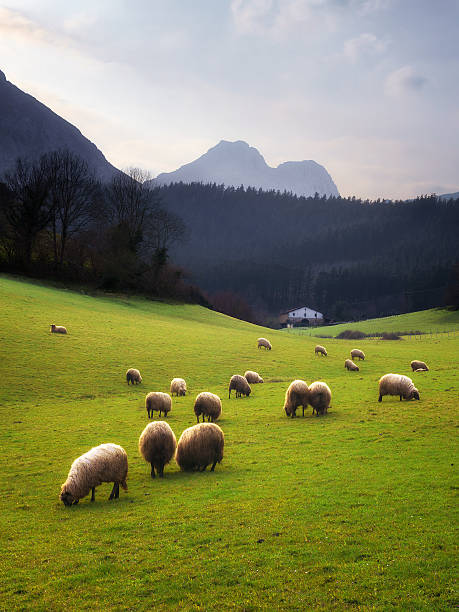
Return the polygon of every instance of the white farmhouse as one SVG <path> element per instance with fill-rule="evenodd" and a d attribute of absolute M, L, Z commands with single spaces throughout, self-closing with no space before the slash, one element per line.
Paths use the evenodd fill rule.
<path fill-rule="evenodd" d="M 306 306 L 295 308 L 281 313 L 280 318 L 281 324 L 289 326 L 297 324 L 322 325 L 324 322 L 324 315 L 317 311 Z"/>

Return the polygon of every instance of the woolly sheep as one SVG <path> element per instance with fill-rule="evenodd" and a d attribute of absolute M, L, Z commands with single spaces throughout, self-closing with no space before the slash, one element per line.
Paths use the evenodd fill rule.
<path fill-rule="evenodd" d="M 104 482 L 111 482 L 115 483 L 108 500 L 119 497 L 119 484 L 127 491 L 126 481 L 128 470 L 127 454 L 123 448 L 117 444 L 107 443 L 95 447 L 79 457 L 72 464 L 67 479 L 61 488 L 60 499 L 66 506 L 77 504 L 80 499 L 85 497 L 92 490 L 91 502 L 95 501 L 95 488 Z"/>
<path fill-rule="evenodd" d="M 297 379 L 290 384 L 286 392 L 285 397 L 284 407 L 287 417 L 291 416 L 292 418 L 296 417 L 296 411 L 299 406 L 302 406 L 304 418 L 304 409 L 307 407 L 309 390 L 308 385 L 302 380 Z"/>
<path fill-rule="evenodd" d="M 326 348 L 320 345 L 316 345 L 315 348 L 315 354 L 318 356 L 320 354 L 323 356 L 327 356 L 327 353 Z"/>
<path fill-rule="evenodd" d="M 263 379 L 257 372 L 253 371 L 246 371 L 244 375 L 244 378 L 246 378 L 247 382 L 251 384 L 264 383 Z"/>
<path fill-rule="evenodd" d="M 145 405 L 147 410 L 148 418 L 153 418 L 153 411 L 159 411 L 160 418 L 163 411 L 165 418 L 170 410 L 171 410 L 172 400 L 170 395 L 166 393 L 160 392 L 151 392 L 146 395 L 145 400 Z"/>
<path fill-rule="evenodd" d="M 413 360 L 410 365 L 413 372 L 414 371 L 429 371 L 429 369 L 425 362 L 417 360 Z"/>
<path fill-rule="evenodd" d="M 127 370 L 126 375 L 127 384 L 129 385 L 130 381 L 134 386 L 134 384 L 138 384 L 142 382 L 142 378 L 138 369 L 131 368 Z"/>
<path fill-rule="evenodd" d="M 312 406 L 313 410 L 313 415 L 316 411 L 317 416 L 325 414 L 330 406 L 331 398 L 332 397 L 330 389 L 326 383 L 318 381 L 312 383 L 309 387 L 309 392 L 308 403 Z"/>
<path fill-rule="evenodd" d="M 138 445 L 139 451 L 145 461 L 151 464 L 151 477 L 155 479 L 155 468 L 159 477 L 163 477 L 164 467 L 173 458 L 177 445 L 176 437 L 168 423 L 164 421 L 157 421 L 148 424 L 145 428 L 140 436 Z"/>
<path fill-rule="evenodd" d="M 384 395 L 399 395 L 401 401 L 402 401 L 402 397 L 407 400 L 414 399 L 419 400 L 420 398 L 419 393 L 412 380 L 408 376 L 390 373 L 383 376 L 379 381 L 379 397 L 378 401 L 381 402 Z"/>
<path fill-rule="evenodd" d="M 265 349 L 270 350 L 272 349 L 272 346 L 268 339 L 262 338 L 258 338 L 257 342 L 258 344 L 258 348 L 264 347 Z"/>
<path fill-rule="evenodd" d="M 364 352 L 358 349 L 352 349 L 350 353 L 351 357 L 351 359 L 357 358 L 357 357 L 361 360 L 365 360 L 365 356 Z"/>
<path fill-rule="evenodd" d="M 56 333 L 67 334 L 67 329 L 63 326 L 57 326 L 54 324 L 50 324 L 50 333 Z"/>
<path fill-rule="evenodd" d="M 346 359 L 345 362 L 345 368 L 346 368 L 350 371 L 359 371 L 359 367 L 351 360 L 350 359 Z"/>
<path fill-rule="evenodd" d="M 189 428 L 185 429 L 180 438 L 177 446 L 176 461 L 181 470 L 186 471 L 205 471 L 208 465 L 213 464 L 210 471 L 214 471 L 216 464 L 221 462 L 223 458 L 224 440 L 224 435 L 219 426 L 213 423 L 200 423 Z"/>
<path fill-rule="evenodd" d="M 170 389 L 170 394 L 173 395 L 174 393 L 178 396 L 185 396 L 186 394 L 187 388 L 185 380 L 181 378 L 175 378 L 171 380 Z"/>
<path fill-rule="evenodd" d="M 215 394 L 208 392 L 201 392 L 196 398 L 194 406 L 194 411 L 197 418 L 197 422 L 199 423 L 199 417 L 202 413 L 203 423 L 207 415 L 209 421 L 215 422 L 220 417 L 222 410 L 222 406 L 220 398 Z"/>
<path fill-rule="evenodd" d="M 233 375 L 230 380 L 229 387 L 229 398 L 231 398 L 231 390 L 235 389 L 236 393 L 236 398 L 244 395 L 248 397 L 251 392 L 251 388 L 247 381 L 243 376 L 237 375 Z"/>

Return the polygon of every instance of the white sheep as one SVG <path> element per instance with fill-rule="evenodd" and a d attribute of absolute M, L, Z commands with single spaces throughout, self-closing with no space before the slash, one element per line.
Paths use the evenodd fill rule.
<path fill-rule="evenodd" d="M 129 368 L 126 373 L 126 377 L 127 383 L 129 386 L 130 381 L 132 385 L 136 384 L 140 384 L 142 382 L 142 378 L 140 374 L 139 370 L 138 370 L 134 368 Z"/>
<path fill-rule="evenodd" d="M 54 333 L 67 334 L 67 330 L 66 327 L 62 326 L 58 326 L 54 324 L 50 324 L 50 333 Z"/>
<path fill-rule="evenodd" d="M 381 377 L 379 381 L 379 397 L 378 401 L 381 402 L 383 396 L 388 395 L 400 396 L 400 402 L 403 398 L 407 400 L 413 399 L 418 400 L 420 399 L 419 393 L 412 380 L 408 376 L 390 373 Z"/>
<path fill-rule="evenodd" d="M 319 381 L 311 383 L 309 387 L 308 403 L 312 406 L 313 410 L 313 415 L 316 411 L 317 416 L 325 414 L 330 406 L 332 394 L 330 389 L 326 383 Z"/>
<path fill-rule="evenodd" d="M 174 396 L 174 392 L 177 396 L 185 396 L 186 394 L 187 388 L 186 381 L 182 378 L 175 378 L 171 380 L 170 389 L 170 394 Z"/>
<path fill-rule="evenodd" d="M 104 482 L 111 482 L 115 483 L 108 500 L 119 497 L 119 484 L 127 491 L 126 481 L 128 470 L 127 454 L 123 448 L 117 444 L 107 443 L 95 447 L 79 457 L 72 464 L 67 479 L 62 486 L 59 499 L 67 506 L 78 503 L 78 501 L 92 491 L 91 502 L 95 501 L 95 488 Z"/>
<path fill-rule="evenodd" d="M 265 349 L 270 350 L 272 349 L 272 346 L 270 342 L 265 338 L 258 338 L 257 343 L 258 348 L 264 347 Z"/>
<path fill-rule="evenodd" d="M 413 372 L 414 371 L 429 371 L 429 369 L 425 362 L 417 360 L 413 360 L 410 365 Z"/>
<path fill-rule="evenodd" d="M 350 371 L 359 371 L 359 367 L 351 360 L 350 359 L 346 359 L 345 362 L 345 368 L 349 370 Z"/>
<path fill-rule="evenodd" d="M 284 407 L 287 417 L 296 418 L 296 409 L 302 405 L 303 415 L 304 418 L 304 411 L 307 406 L 309 390 L 307 383 L 303 380 L 295 379 L 289 386 L 286 391 L 285 398 Z"/>
<path fill-rule="evenodd" d="M 320 354 L 323 356 L 327 356 L 327 353 L 326 348 L 320 345 L 316 345 L 314 351 L 315 349 L 315 354 L 318 356 Z"/>
<path fill-rule="evenodd" d="M 173 458 L 177 445 L 176 437 L 168 423 L 164 421 L 155 421 L 147 425 L 140 436 L 138 445 L 140 453 L 147 463 L 151 463 L 151 477 L 155 479 L 155 467 L 159 477 L 163 477 L 164 471 L 164 466 Z"/>
<path fill-rule="evenodd" d="M 246 378 L 247 382 L 251 384 L 263 383 L 264 381 L 263 379 L 257 372 L 253 371 L 246 371 L 244 375 L 244 378 Z"/>
<path fill-rule="evenodd" d="M 171 396 L 169 394 L 161 392 L 151 392 L 146 395 L 145 400 L 145 405 L 148 414 L 148 418 L 153 418 L 153 411 L 159 411 L 160 418 L 163 411 L 165 418 L 170 410 L 171 410 L 172 402 Z"/>
<path fill-rule="evenodd" d="M 199 423 L 199 416 L 202 414 L 203 423 L 207 415 L 208 421 L 214 422 L 220 417 L 222 410 L 222 405 L 219 396 L 209 392 L 201 392 L 196 398 L 194 406 L 194 411 L 197 418 L 197 422 Z"/>
<path fill-rule="evenodd" d="M 251 392 L 251 388 L 247 381 L 243 376 L 239 375 L 233 375 L 230 380 L 229 387 L 229 400 L 231 397 L 231 391 L 234 389 L 236 392 L 236 398 L 243 396 L 241 395 L 249 396 Z"/>
<path fill-rule="evenodd" d="M 364 352 L 358 349 L 352 349 L 350 353 L 351 357 L 351 359 L 357 358 L 357 357 L 361 360 L 365 360 L 365 356 Z"/>

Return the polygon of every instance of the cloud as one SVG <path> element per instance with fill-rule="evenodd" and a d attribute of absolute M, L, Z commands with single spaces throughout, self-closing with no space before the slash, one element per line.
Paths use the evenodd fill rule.
<path fill-rule="evenodd" d="M 421 91 L 427 82 L 427 78 L 415 72 L 414 68 L 408 65 L 400 68 L 390 73 L 386 78 L 384 88 L 386 94 L 390 96 L 398 96 L 403 95 L 406 93 L 415 93 Z"/>
<path fill-rule="evenodd" d="M 24 42 L 42 45 L 66 47 L 74 46 L 71 37 L 64 36 L 43 27 L 19 12 L 0 7 L 0 33 L 5 36 Z"/>
<path fill-rule="evenodd" d="M 344 43 L 344 52 L 347 58 L 354 62 L 355 62 L 362 57 L 367 56 L 374 56 L 382 54 L 385 50 L 388 43 L 379 39 L 374 35 L 370 33 L 364 33 L 359 36 L 348 40 Z"/>

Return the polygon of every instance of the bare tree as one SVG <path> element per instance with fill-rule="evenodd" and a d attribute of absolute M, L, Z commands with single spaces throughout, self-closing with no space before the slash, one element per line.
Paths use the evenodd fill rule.
<path fill-rule="evenodd" d="M 95 197 L 98 191 L 98 184 L 85 161 L 81 158 L 68 150 L 59 150 L 43 155 L 43 162 L 48 173 L 50 181 L 50 192 L 53 212 L 52 217 L 52 227 L 55 264 L 62 265 L 68 240 L 73 235 L 81 231 L 92 220 Z"/>
<path fill-rule="evenodd" d="M 50 180 L 42 158 L 35 163 L 18 157 L 13 170 L 5 174 L 4 179 L 7 188 L 11 194 L 11 199 L 8 206 L 3 207 L 3 213 L 10 226 L 16 242 L 16 255 L 21 261 L 26 270 L 31 264 L 33 249 L 38 235 L 50 222 L 52 215 L 52 204 L 50 196 Z"/>

